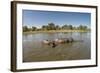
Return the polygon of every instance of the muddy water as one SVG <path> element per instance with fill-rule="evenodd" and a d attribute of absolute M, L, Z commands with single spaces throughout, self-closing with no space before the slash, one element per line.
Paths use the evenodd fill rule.
<path fill-rule="evenodd" d="M 75 32 L 73 33 L 37 33 L 29 34 L 31 33 L 27 34 L 23 34 L 23 62 L 31 62 L 46 61 L 53 61 L 68 60 L 75 60 L 90 59 L 91 57 L 91 43 L 90 32 L 84 32 L 78 33 L 80 32 Z M 73 37 L 75 41 L 71 43 L 58 44 L 56 47 L 53 47 L 49 45 L 45 45 L 41 42 L 44 40 L 48 40 L 52 41 L 57 38 L 67 38 L 69 37 Z M 78 40 L 83 40 L 81 41 Z"/>

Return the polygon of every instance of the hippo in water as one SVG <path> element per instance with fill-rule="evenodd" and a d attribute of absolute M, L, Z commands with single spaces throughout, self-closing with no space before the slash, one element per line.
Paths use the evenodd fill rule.
<path fill-rule="evenodd" d="M 52 46 L 53 48 L 57 46 L 59 44 L 67 43 L 71 43 L 75 40 L 71 37 L 70 38 L 66 38 L 56 39 L 52 41 L 47 40 L 43 40 L 42 43 L 48 45 Z"/>
<path fill-rule="evenodd" d="M 54 41 L 52 41 L 51 44 L 52 48 L 55 48 L 57 45 L 58 44 Z"/>
<path fill-rule="evenodd" d="M 55 41 L 54 39 L 55 43 L 62 43 L 66 42 L 62 39 L 55 39 Z"/>
<path fill-rule="evenodd" d="M 57 43 L 72 43 L 74 41 L 72 37 L 68 38 L 57 39 L 53 40 Z"/>
<path fill-rule="evenodd" d="M 75 40 L 71 37 L 69 38 L 67 38 L 65 39 L 65 43 L 71 43 Z"/>
<path fill-rule="evenodd" d="M 53 48 L 57 46 L 56 42 L 54 41 L 43 40 L 42 43 L 48 45 L 52 46 Z"/>
<path fill-rule="evenodd" d="M 51 42 L 47 40 L 43 40 L 42 43 L 48 45 L 50 45 Z"/>

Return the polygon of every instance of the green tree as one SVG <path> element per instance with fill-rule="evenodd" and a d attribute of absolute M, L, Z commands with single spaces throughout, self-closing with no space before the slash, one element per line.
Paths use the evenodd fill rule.
<path fill-rule="evenodd" d="M 86 26 L 81 25 L 77 28 L 80 30 L 87 30 L 89 28 Z"/>
<path fill-rule="evenodd" d="M 55 30 L 55 24 L 53 23 L 48 23 L 48 29 L 51 30 Z"/>
<path fill-rule="evenodd" d="M 23 26 L 23 32 L 25 32 L 29 30 L 27 26 Z"/>
<path fill-rule="evenodd" d="M 55 27 L 56 30 L 59 30 L 60 28 L 59 24 L 58 26 L 57 24 Z"/>
<path fill-rule="evenodd" d="M 74 26 L 70 25 L 67 27 L 71 30 L 74 28 L 72 27 Z"/>
<path fill-rule="evenodd" d="M 80 24 L 77 28 L 77 29 L 82 30 L 83 28 L 82 24 L 81 26 Z"/>
<path fill-rule="evenodd" d="M 68 24 L 67 26 L 66 24 L 62 26 L 62 29 L 68 29 Z"/>
<path fill-rule="evenodd" d="M 84 25 L 83 30 L 87 30 L 88 29 L 86 25 L 85 27 Z"/>
<path fill-rule="evenodd" d="M 45 25 L 43 25 L 41 29 L 43 30 L 47 30 L 47 26 Z"/>
<path fill-rule="evenodd" d="M 73 29 L 73 26 L 72 25 L 68 25 L 66 24 L 62 26 L 62 29 L 71 30 Z"/>
<path fill-rule="evenodd" d="M 38 29 L 36 27 L 32 26 L 32 31 L 36 31 Z"/>

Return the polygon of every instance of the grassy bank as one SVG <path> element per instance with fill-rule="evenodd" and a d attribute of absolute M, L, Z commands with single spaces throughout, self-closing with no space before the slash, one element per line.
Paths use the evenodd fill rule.
<path fill-rule="evenodd" d="M 43 30 L 39 31 L 32 31 L 22 32 L 25 33 L 51 33 L 64 32 L 90 32 L 90 30 Z"/>

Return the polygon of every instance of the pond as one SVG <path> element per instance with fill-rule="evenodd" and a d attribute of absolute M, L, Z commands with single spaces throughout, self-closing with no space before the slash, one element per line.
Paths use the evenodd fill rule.
<path fill-rule="evenodd" d="M 23 62 L 33 62 L 48 61 L 53 61 L 68 60 L 77 60 L 90 59 L 91 57 L 91 33 L 89 32 L 67 32 L 65 33 L 59 32 L 57 33 L 29 33 L 23 34 Z M 67 43 L 59 44 L 55 47 L 49 46 L 51 45 L 46 45 L 41 42 L 44 40 L 48 40 L 52 41 L 58 38 L 68 38 L 71 37 L 76 41 L 74 41 L 71 43 Z"/>

